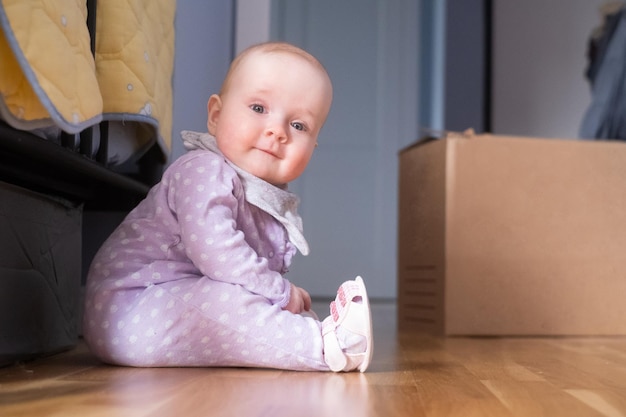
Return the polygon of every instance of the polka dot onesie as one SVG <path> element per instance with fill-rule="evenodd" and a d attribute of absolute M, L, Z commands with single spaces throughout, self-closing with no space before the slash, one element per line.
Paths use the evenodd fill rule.
<path fill-rule="evenodd" d="M 84 337 L 93 353 L 107 363 L 134 366 L 234 366 L 263 367 L 299 370 L 329 370 L 324 360 L 320 321 L 281 309 L 289 302 L 290 284 L 282 275 L 286 273 L 297 248 L 289 241 L 285 227 L 268 213 L 246 201 L 244 189 L 236 172 L 220 155 L 208 150 L 194 150 L 181 157 L 166 170 L 161 181 L 128 216 L 104 244 L 95 257 L 88 275 L 84 322 Z"/>

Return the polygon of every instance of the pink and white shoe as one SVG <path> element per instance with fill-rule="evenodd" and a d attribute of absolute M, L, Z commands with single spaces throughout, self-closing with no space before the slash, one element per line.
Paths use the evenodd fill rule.
<path fill-rule="evenodd" d="M 324 359 L 331 370 L 335 372 L 345 372 L 357 369 L 361 372 L 365 372 L 371 360 L 373 352 L 373 341 L 372 322 L 369 301 L 363 280 L 359 275 L 355 280 L 344 282 L 339 288 L 335 301 L 331 302 L 330 307 L 331 315 L 322 322 L 322 333 L 324 344 Z"/>

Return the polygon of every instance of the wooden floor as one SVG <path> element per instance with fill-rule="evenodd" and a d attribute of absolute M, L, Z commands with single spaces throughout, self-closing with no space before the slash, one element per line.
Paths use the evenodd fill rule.
<path fill-rule="evenodd" d="M 395 307 L 391 304 L 374 304 L 375 357 L 366 374 L 299 373 L 270 370 L 236 369 L 139 369 L 101 366 L 82 345 L 70 352 L 31 362 L 0 369 L 0 416 L 125 416 L 270 416 L 274 417 L 331 416 L 423 416 L 626 416 L 626 338 L 435 338 L 422 335 L 397 334 L 395 324 Z"/>

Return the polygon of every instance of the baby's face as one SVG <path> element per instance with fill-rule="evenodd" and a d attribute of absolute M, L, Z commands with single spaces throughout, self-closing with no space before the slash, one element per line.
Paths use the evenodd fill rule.
<path fill-rule="evenodd" d="M 332 99 L 332 87 L 326 74 L 303 58 L 285 53 L 258 53 L 247 58 L 236 70 L 226 91 L 220 97 L 213 95 L 209 101 L 208 131 L 216 137 L 218 147 L 230 161 L 246 171 L 275 185 L 286 184 L 299 176 L 307 166 L 317 142 L 318 135 L 328 113 Z"/>

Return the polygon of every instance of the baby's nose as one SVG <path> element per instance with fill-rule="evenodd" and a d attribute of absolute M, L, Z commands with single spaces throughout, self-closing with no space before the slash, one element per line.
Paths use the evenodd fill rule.
<path fill-rule="evenodd" d="M 271 137 L 272 137 L 280 142 L 285 142 L 287 138 L 286 131 L 286 129 L 280 123 L 276 123 L 269 126 L 266 130 L 266 136 Z"/>

